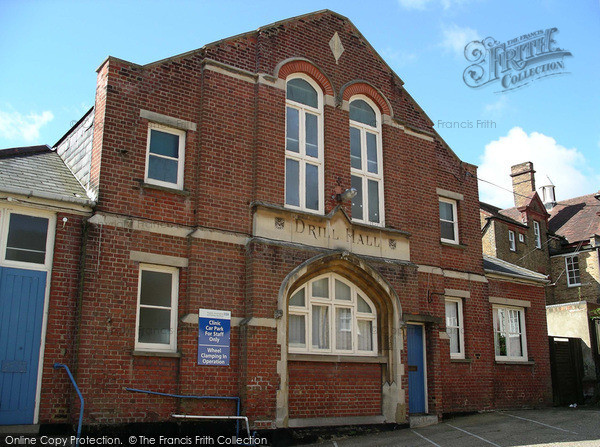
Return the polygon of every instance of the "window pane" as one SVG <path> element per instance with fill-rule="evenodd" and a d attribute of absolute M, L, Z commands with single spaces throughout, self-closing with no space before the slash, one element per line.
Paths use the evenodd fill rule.
<path fill-rule="evenodd" d="M 150 154 L 149 156 L 148 177 L 152 179 L 166 182 L 176 184 L 178 179 L 178 160 L 167 159 Z"/>
<path fill-rule="evenodd" d="M 378 173 L 377 147 L 376 135 L 367 131 L 366 135 L 367 145 L 367 164 L 368 172 L 374 173 Z"/>
<path fill-rule="evenodd" d="M 299 206 L 299 162 L 295 160 L 290 159 L 286 159 L 286 204 L 297 206 Z"/>
<path fill-rule="evenodd" d="M 453 327 L 458 327 L 458 303 L 450 301 L 446 303 L 446 326 Z"/>
<path fill-rule="evenodd" d="M 346 284 L 338 280 L 335 280 L 335 299 L 337 300 L 341 300 L 350 301 L 351 299 L 351 288 Z"/>
<path fill-rule="evenodd" d="M 439 204 L 440 214 L 440 218 L 443 220 L 450 221 L 454 221 L 453 208 L 452 204 L 447 202 L 444 202 L 440 201 Z"/>
<path fill-rule="evenodd" d="M 329 278 L 322 278 L 312 283 L 312 296 L 315 297 L 325 298 L 329 298 Z"/>
<path fill-rule="evenodd" d="M 359 129 L 350 126 L 350 138 L 351 160 L 351 167 L 357 169 L 362 169 L 361 152 L 360 133 Z"/>
<path fill-rule="evenodd" d="M 358 99 L 351 102 L 349 107 L 350 115 L 351 120 L 363 123 L 376 128 L 377 123 L 376 119 L 376 115 L 373 109 L 363 100 Z"/>
<path fill-rule="evenodd" d="M 296 109 L 287 106 L 286 113 L 286 150 L 295 152 L 299 154 L 299 111 Z"/>
<path fill-rule="evenodd" d="M 316 90 L 306 81 L 300 78 L 296 78 L 287 82 L 287 99 L 313 107 L 318 109 L 318 95 Z"/>
<path fill-rule="evenodd" d="M 454 224 L 450 222 L 446 222 L 442 221 L 441 224 L 441 237 L 444 239 L 451 240 L 455 240 Z"/>
<path fill-rule="evenodd" d="M 319 349 L 329 349 L 329 308 L 325 306 L 312 306 L 312 347 Z"/>
<path fill-rule="evenodd" d="M 351 176 L 351 187 L 356 188 L 357 192 L 356 196 L 352 200 L 352 217 L 356 219 L 363 220 L 363 201 L 362 182 L 362 178 L 355 176 Z"/>
<path fill-rule="evenodd" d="M 305 114 L 306 120 L 305 124 L 306 142 L 306 155 L 317 158 L 318 156 L 318 120 L 316 115 L 308 113 Z"/>
<path fill-rule="evenodd" d="M 170 310 L 166 309 L 145 308 L 141 306 L 140 310 L 139 323 L 139 342 L 144 343 L 151 343 L 170 344 Z"/>
<path fill-rule="evenodd" d="M 289 317 L 289 342 L 290 346 L 301 347 L 305 347 L 306 343 L 305 336 L 306 319 L 304 315 L 292 315 L 292 313 Z"/>
<path fill-rule="evenodd" d="M 305 289 L 304 287 L 301 289 L 293 295 L 290 299 L 289 306 L 294 306 L 305 307 Z"/>
<path fill-rule="evenodd" d="M 169 273 L 144 270 L 142 272 L 140 299 L 140 304 L 156 306 L 171 307 L 172 279 L 172 274 Z"/>
<path fill-rule="evenodd" d="M 352 350 L 352 314 L 351 309 L 343 308 L 336 308 L 336 348 L 342 350 Z"/>
<path fill-rule="evenodd" d="M 7 241 L 6 259 L 16 261 L 44 264 L 45 258 L 48 224 L 48 219 L 39 217 L 11 213 Z"/>
<path fill-rule="evenodd" d="M 523 355 L 522 346 L 522 336 L 520 335 L 510 335 L 509 338 L 508 355 L 512 357 L 520 357 Z"/>
<path fill-rule="evenodd" d="M 371 222 L 380 223 L 379 208 L 379 182 L 372 180 L 368 180 L 369 217 L 369 221 Z"/>
<path fill-rule="evenodd" d="M 507 355 L 506 346 L 506 338 L 503 334 L 498 332 L 497 334 L 496 332 L 495 352 L 497 356 L 505 356 Z"/>
<path fill-rule="evenodd" d="M 372 310 L 369 304 L 359 295 L 357 295 L 357 303 L 358 311 L 362 313 L 372 313 Z"/>
<path fill-rule="evenodd" d="M 305 165 L 306 169 L 306 184 L 305 198 L 306 208 L 315 210 L 319 210 L 319 180 L 318 175 L 319 167 L 308 163 Z"/>
<path fill-rule="evenodd" d="M 451 354 L 455 354 L 460 353 L 460 345 L 459 330 L 456 328 L 447 328 L 447 333 L 450 338 L 450 352 Z"/>
<path fill-rule="evenodd" d="M 150 153 L 152 154 L 156 154 L 174 158 L 178 158 L 179 154 L 179 136 L 169 133 L 168 133 L 153 129 L 151 130 Z"/>
<path fill-rule="evenodd" d="M 358 320 L 357 324 L 358 330 L 358 350 L 365 351 L 373 351 L 373 321 Z"/>

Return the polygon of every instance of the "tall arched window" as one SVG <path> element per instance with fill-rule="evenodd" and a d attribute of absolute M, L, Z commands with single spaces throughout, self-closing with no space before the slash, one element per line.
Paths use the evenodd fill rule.
<path fill-rule="evenodd" d="M 332 273 L 320 276 L 306 283 L 292 293 L 289 302 L 289 324 L 288 329 L 289 353 L 327 353 L 361 355 L 377 355 L 377 316 L 375 306 L 359 288 L 340 276 Z"/>
<path fill-rule="evenodd" d="M 371 100 L 362 95 L 357 95 L 351 101 L 349 106 L 350 118 L 350 144 L 351 166 L 351 186 L 358 191 L 352 202 L 352 217 L 355 221 L 379 225 L 384 225 L 383 188 L 383 177 L 381 139 L 381 115 L 379 110 Z"/>
<path fill-rule="evenodd" d="M 323 97 L 321 90 L 313 80 L 306 76 L 298 74 L 288 78 L 286 88 L 286 129 L 285 202 L 286 206 L 303 210 L 313 211 L 322 213 L 324 208 L 323 191 Z"/>

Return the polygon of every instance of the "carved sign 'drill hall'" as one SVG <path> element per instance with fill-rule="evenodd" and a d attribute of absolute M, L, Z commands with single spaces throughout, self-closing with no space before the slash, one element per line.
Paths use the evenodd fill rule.
<path fill-rule="evenodd" d="M 331 213 L 323 217 L 297 213 L 261 205 L 258 205 L 254 216 L 253 231 L 254 236 L 269 239 L 312 246 L 322 248 L 346 250 L 360 255 L 373 256 L 406 261 L 410 260 L 408 233 L 397 230 L 353 224 L 342 210 L 338 208 L 334 209 Z"/>

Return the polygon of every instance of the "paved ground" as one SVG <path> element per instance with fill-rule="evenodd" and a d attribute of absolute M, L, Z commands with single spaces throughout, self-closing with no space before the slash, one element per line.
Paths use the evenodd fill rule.
<path fill-rule="evenodd" d="M 514 446 L 557 447 L 600 447 L 600 408 L 595 408 L 555 408 L 551 409 L 493 412 L 449 419 L 437 425 L 415 429 L 405 429 L 362 436 L 337 439 L 315 445 L 339 447 L 388 446 L 417 447 L 510 447 Z"/>

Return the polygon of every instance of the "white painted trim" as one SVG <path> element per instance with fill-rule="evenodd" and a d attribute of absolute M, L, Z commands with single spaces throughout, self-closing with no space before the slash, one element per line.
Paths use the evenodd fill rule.
<path fill-rule="evenodd" d="M 436 188 L 436 191 L 437 195 L 446 198 L 455 200 L 460 201 L 464 200 L 464 195 L 459 193 L 447 190 L 440 188 Z"/>
<path fill-rule="evenodd" d="M 361 159 L 362 165 L 361 169 L 351 167 L 351 175 L 361 179 L 363 206 L 363 215 L 359 218 L 352 216 L 352 221 L 365 224 L 381 227 L 385 225 L 384 174 L 382 139 L 382 116 L 380 108 L 368 97 L 362 94 L 358 94 L 351 97 L 348 101 L 348 109 L 352 101 L 357 100 L 363 100 L 372 108 L 376 116 L 376 128 L 357 121 L 349 120 L 349 127 L 357 129 L 359 132 L 361 149 Z M 377 182 L 378 187 L 379 209 L 379 222 L 371 222 L 368 217 L 369 208 L 368 185 L 369 180 Z M 376 145 L 378 172 L 374 173 L 368 172 L 367 143 L 366 137 L 367 133 L 375 134 L 376 138 Z"/>
<path fill-rule="evenodd" d="M 445 297 L 445 302 L 457 303 L 458 332 L 459 338 L 460 351 L 457 353 L 450 353 L 451 359 L 464 359 L 466 349 L 464 341 L 464 329 L 463 304 L 463 300 L 460 298 Z"/>
<path fill-rule="evenodd" d="M 449 199 L 445 197 L 439 196 L 438 198 L 440 202 L 451 204 L 452 208 L 453 216 L 453 222 L 452 220 L 455 235 L 455 239 L 446 239 L 440 236 L 441 241 L 452 244 L 459 244 L 459 240 L 458 213 L 457 209 L 458 205 L 457 200 Z M 440 214 L 439 218 L 440 222 L 440 235 L 441 233 L 441 222 L 450 222 L 442 219 Z"/>
<path fill-rule="evenodd" d="M 0 208 L 0 220 L 1 256 L 0 267 L 18 268 L 27 270 L 46 271 L 46 283 L 45 287 L 39 350 L 35 397 L 34 398 L 34 407 L 33 424 L 37 424 L 39 419 L 39 408 L 41 400 L 41 392 L 45 353 L 45 349 L 50 295 L 56 226 L 56 214 L 41 210 L 34 210 L 30 208 L 11 206 Z M 9 223 L 9 217 L 12 212 L 19 214 L 23 214 L 47 218 L 48 224 L 46 246 L 46 262 L 43 266 L 29 263 L 16 263 L 13 261 L 4 261 L 5 255 L 7 235 Z"/>
<path fill-rule="evenodd" d="M 521 326 L 522 347 L 522 356 L 510 356 L 508 355 L 504 356 L 495 354 L 495 361 L 504 361 L 527 362 L 528 358 L 527 340 L 526 331 L 525 311 L 524 307 L 510 306 L 505 305 L 493 304 L 492 307 L 493 316 L 492 327 L 493 340 L 494 352 L 496 346 L 495 327 L 495 323 L 497 319 L 497 309 L 514 310 L 519 311 L 519 318 Z M 508 338 L 506 341 L 508 347 Z"/>
<path fill-rule="evenodd" d="M 135 251 L 130 251 L 130 260 L 138 262 L 161 265 L 167 266 L 180 267 L 184 268 L 188 266 L 188 260 L 187 258 L 164 255 Z"/>
<path fill-rule="evenodd" d="M 186 134 L 185 130 L 176 129 L 172 127 L 167 127 L 163 124 L 159 124 L 151 122 L 148 124 L 147 143 L 145 165 L 144 181 L 149 184 L 183 190 L 184 176 L 185 155 L 186 139 Z M 178 144 L 177 171 L 177 182 L 175 183 L 162 181 L 148 177 L 149 166 L 151 135 L 152 130 L 154 130 L 179 136 Z M 170 160 L 174 160 L 174 158 L 160 155 L 161 154 L 153 154 L 153 156 Z"/>
<path fill-rule="evenodd" d="M 526 308 L 531 307 L 531 302 L 526 300 L 510 299 L 509 298 L 495 297 L 489 296 L 489 302 L 493 304 L 505 305 L 506 306 L 521 307 Z"/>
<path fill-rule="evenodd" d="M 159 266 L 151 264 L 140 264 L 138 274 L 138 286 L 136 310 L 136 319 L 134 341 L 135 351 L 166 352 L 177 352 L 177 332 L 178 312 L 179 290 L 179 269 L 174 267 L 164 266 Z M 171 293 L 170 322 L 171 327 L 170 342 L 167 348 L 164 344 L 138 342 L 139 326 L 142 277 L 142 271 L 151 271 L 165 273 L 170 273 L 172 276 Z"/>
<path fill-rule="evenodd" d="M 515 232 L 512 230 L 508 230 L 508 234 L 509 248 L 510 251 L 516 252 L 516 243 Z M 511 237 L 512 235 L 512 239 Z"/>
<path fill-rule="evenodd" d="M 541 232 L 540 225 L 538 221 L 533 220 L 534 235 L 535 247 L 537 249 L 541 249 Z"/>
<path fill-rule="evenodd" d="M 581 286 L 581 274 L 580 261 L 578 253 L 566 255 L 564 258 L 565 264 L 565 270 L 567 282 L 567 287 L 577 287 Z M 571 265 L 573 265 L 573 269 L 570 271 L 575 271 L 574 265 L 573 258 L 577 258 L 577 273 L 579 277 L 579 282 L 571 283 L 571 279 L 569 273 L 570 269 L 569 268 L 569 259 L 571 259 Z"/>
<path fill-rule="evenodd" d="M 323 93 L 319 85 L 309 76 L 302 73 L 294 73 L 286 78 L 286 83 L 294 79 L 301 79 L 310 84 L 317 94 L 318 103 L 318 107 L 316 108 L 290 100 L 286 97 L 285 107 L 286 105 L 285 117 L 286 127 L 285 160 L 286 166 L 288 158 L 298 162 L 299 188 L 298 192 L 299 196 L 299 206 L 286 203 L 287 191 L 287 173 L 286 171 L 284 182 L 284 202 L 286 208 L 299 210 L 321 214 L 324 214 L 324 204 L 325 200 L 324 187 L 324 103 Z M 305 129 L 307 112 L 317 116 L 318 130 L 318 154 L 317 158 L 306 155 Z M 318 194 L 319 206 L 317 210 L 306 207 L 306 165 L 316 166 L 318 175 Z M 299 153 L 287 150 L 287 132 L 288 108 L 298 110 L 299 119 L 298 136 Z"/>
<path fill-rule="evenodd" d="M 196 123 L 189 121 L 150 111 L 144 109 L 140 109 L 140 117 L 156 123 L 162 124 L 176 129 L 185 130 L 196 131 L 197 127 Z"/>
<path fill-rule="evenodd" d="M 289 328 L 288 330 L 288 353 L 293 354 L 309 353 L 314 354 L 326 354 L 360 356 L 378 356 L 377 329 L 377 313 L 376 308 L 368 296 L 357 286 L 350 281 L 334 273 L 327 273 L 316 277 L 305 283 L 289 294 L 290 299 L 299 291 L 304 289 L 305 302 L 303 307 L 288 305 L 287 315 L 297 315 L 305 317 L 305 339 L 306 345 L 302 347 L 293 347 L 289 345 Z M 317 349 L 312 346 L 312 309 L 314 305 L 329 308 L 329 349 Z M 350 309 L 352 321 L 352 350 L 344 350 L 336 348 L 336 320 L 335 316 L 336 310 L 341 308 Z M 358 351 L 358 320 L 372 322 L 372 351 Z M 312 297 L 312 284 L 316 281 L 328 278 L 328 298 Z M 339 281 L 350 288 L 351 300 L 335 300 L 335 281 Z M 372 313 L 363 313 L 358 311 L 358 298 L 359 294 L 371 308 Z"/>

